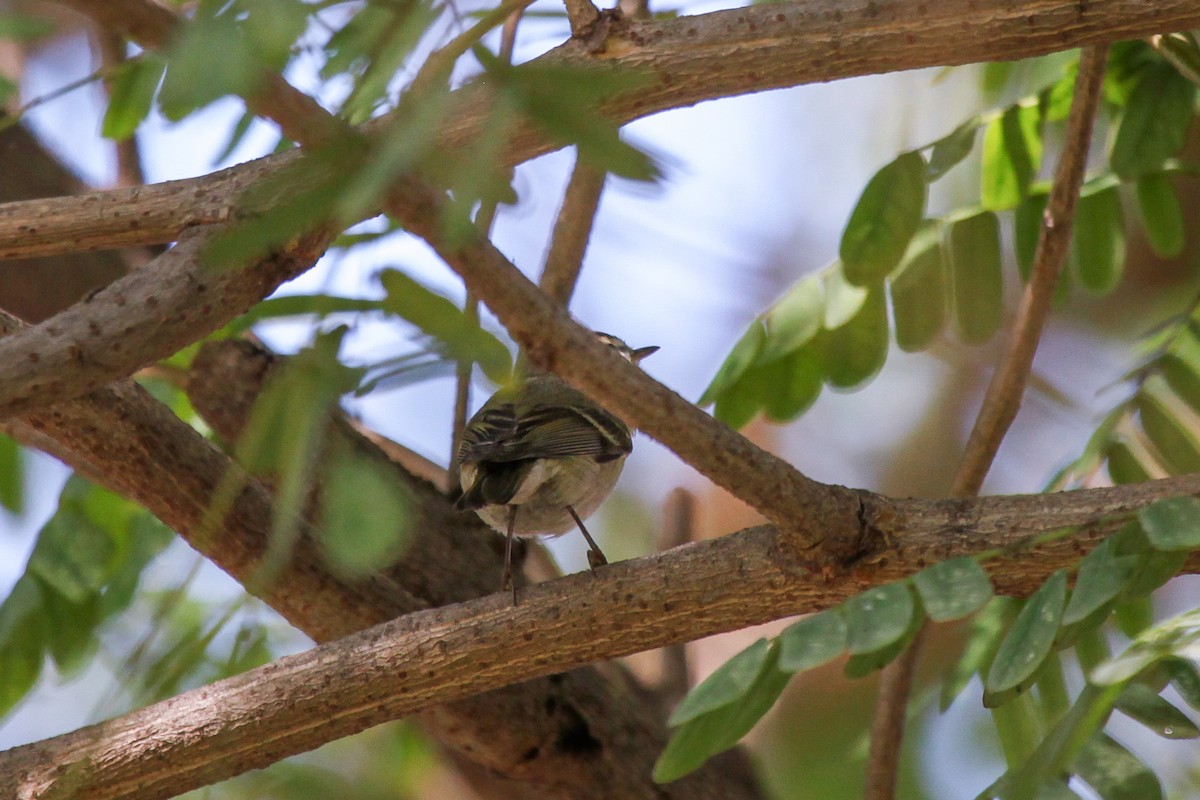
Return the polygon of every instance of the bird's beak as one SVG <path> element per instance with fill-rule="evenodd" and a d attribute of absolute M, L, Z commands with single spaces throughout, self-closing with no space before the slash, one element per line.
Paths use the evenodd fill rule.
<path fill-rule="evenodd" d="M 633 350 L 631 353 L 631 360 L 635 365 L 645 358 L 659 350 L 659 346 L 648 346 Z"/>

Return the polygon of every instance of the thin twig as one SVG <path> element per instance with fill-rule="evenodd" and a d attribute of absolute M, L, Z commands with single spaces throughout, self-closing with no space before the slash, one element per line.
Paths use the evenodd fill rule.
<path fill-rule="evenodd" d="M 457 366 L 451 449 L 448 474 L 454 488 L 459 486 L 459 454 L 469 412 L 471 383 L 473 363 L 469 361 L 460 361 Z M 499 58 L 506 63 L 511 63 L 517 30 L 527 4 L 521 4 L 508 15 L 502 26 Z M 499 204 L 496 199 L 490 198 L 482 201 L 476 217 L 476 225 L 484 237 L 490 239 Z M 469 324 L 473 326 L 479 323 L 479 300 L 469 288 L 464 303 L 464 312 Z"/>
<path fill-rule="evenodd" d="M 578 155 L 565 192 L 563 202 L 558 214 L 539 283 L 543 292 L 560 303 L 564 308 L 568 306 L 580 273 L 583 259 L 593 227 L 607 173 L 585 162 Z"/>
<path fill-rule="evenodd" d="M 657 548 L 660 553 L 695 540 L 695 514 L 696 500 L 692 493 L 680 486 L 670 492 L 664 504 L 663 525 Z M 661 652 L 663 663 L 663 677 L 656 689 L 656 698 L 664 708 L 672 708 L 685 696 L 691 685 L 691 672 L 685 643 L 681 642 L 665 646 Z"/>
<path fill-rule="evenodd" d="M 1045 212 L 1030 278 L 1025 288 L 1012 331 L 999 365 L 989 385 L 966 447 L 952 490 L 953 495 L 962 497 L 977 494 L 1005 435 L 1017 414 L 1058 279 L 1070 242 L 1075 209 L 1085 169 L 1095 115 L 1106 66 L 1107 46 L 1083 49 L 1072 105 L 1068 119 L 1064 145 Z"/>
<path fill-rule="evenodd" d="M 1025 288 L 1009 337 L 998 367 L 990 383 L 952 486 L 952 497 L 976 496 L 1018 411 L 1070 241 L 1074 213 L 1081 186 L 1106 67 L 1107 45 L 1083 49 L 1063 146 L 1042 225 L 1030 279 Z M 895 795 L 909 694 L 927 623 L 905 652 L 883 669 L 872 727 L 864 800 L 891 800 Z"/>

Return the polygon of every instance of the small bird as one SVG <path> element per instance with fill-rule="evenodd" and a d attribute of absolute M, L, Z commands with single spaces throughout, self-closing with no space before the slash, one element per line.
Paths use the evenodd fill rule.
<path fill-rule="evenodd" d="M 462 492 L 455 505 L 461 509 L 473 509 L 486 523 L 507 536 L 502 588 L 512 586 L 514 602 L 518 599 L 512 580 L 512 544 L 514 536 L 559 535 L 577 526 L 589 544 L 588 562 L 594 570 L 608 561 L 583 524 L 612 490 L 632 449 L 631 431 L 625 423 L 555 375 L 533 371 L 510 387 L 497 391 L 467 423 L 458 452 L 459 475 Z M 635 364 L 659 349 L 655 346 L 632 349 L 617 337 L 597 332 L 596 337 Z"/>

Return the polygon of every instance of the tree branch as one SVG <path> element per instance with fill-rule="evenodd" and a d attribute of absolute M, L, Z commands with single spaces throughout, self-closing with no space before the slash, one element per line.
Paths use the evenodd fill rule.
<path fill-rule="evenodd" d="M 1082 52 L 1066 129 L 1063 151 L 1056 169 L 1031 272 L 998 367 L 988 387 L 952 485 L 952 496 L 963 497 L 977 495 L 1003 440 L 1018 412 L 1058 279 L 1066 259 L 1075 208 L 1086 167 L 1086 161 L 1106 69 L 1107 46 L 1089 47 Z M 904 652 L 883 670 L 871 733 L 865 800 L 891 800 L 895 795 L 907 708 L 907 700 L 924 637 L 919 634 Z"/>
<path fill-rule="evenodd" d="M 580 273 L 584 256 L 593 227 L 607 173 L 584 162 L 577 156 L 555 224 L 539 282 L 541 290 L 565 308 L 569 307 L 570 300 Z"/>
<path fill-rule="evenodd" d="M 966 447 L 952 490 L 955 497 L 977 494 L 1005 435 L 1017 414 L 1071 238 L 1075 210 L 1085 170 L 1095 115 L 1100 99 L 1108 51 L 1106 46 L 1085 48 L 1082 53 L 1066 130 L 1064 144 L 1043 218 L 1030 278 L 1025 288 L 1013 327 L 999 365 L 989 385 Z"/>
<path fill-rule="evenodd" d="M 555 65 L 645 74 L 638 86 L 609 97 L 600 108 L 616 124 L 704 101 L 765 90 L 917 68 L 1032 57 L 1083 45 L 1200 27 L 1200 8 L 1188 0 L 1168 0 L 1148 5 L 1138 0 L 1092 0 L 1083 7 L 1069 0 L 994 0 L 968 5 L 952 0 L 880 3 L 875 0 L 816 0 L 807 3 L 758 5 L 666 20 L 627 20 L 611 29 L 604 54 L 590 54 L 583 43 L 572 40 L 529 63 L 533 68 Z M 175 219 L 173 228 L 159 211 L 156 195 L 115 191 L 62 199 L 58 206 L 20 204 L 0 210 L 0 258 L 172 241 L 188 224 L 214 224 L 223 218 Z M 483 133 L 491 106 L 490 89 L 472 83 L 455 92 L 456 106 L 438 141 L 447 152 L 463 148 Z M 526 124 L 516 128 L 503 162 L 511 166 L 562 147 Z M 278 172 L 299 156 L 295 152 L 274 155 L 234 169 L 262 170 L 252 181 Z M 130 232 L 129 220 L 144 217 L 159 223 Z M 129 24 L 126 34 L 151 47 L 149 36 Z M 387 115 L 366 127 L 368 133 L 389 124 Z M 117 238 L 106 243 L 102 231 L 111 229 Z M 181 180 L 176 186 L 181 192 L 195 183 Z M 105 3 L 88 2 L 89 8 L 105 8 Z M 232 194 L 220 198 L 228 210 Z"/>
<path fill-rule="evenodd" d="M 1054 570 L 1074 562 L 1124 515 L 1155 498 L 1200 493 L 1200 475 L 1134 485 L 1063 493 L 1055 497 L 1027 496 L 936 501 L 887 501 L 895 520 L 903 520 L 905 546 L 879 561 L 827 582 L 818 580 L 798 566 L 792 544 L 772 526 L 759 527 L 529 587 L 517 607 L 502 593 L 448 607 L 421 611 L 98 725 L 0 754 L 0 789 L 20 800 L 60 793 L 77 798 L 140 800 L 165 797 L 250 769 L 423 708 L 593 662 L 831 606 L 869 586 L 907 576 L 937 557 L 977 554 L 996 547 L 1010 554 L 986 563 L 1001 591 L 1029 591 Z M 1034 531 L 1048 532 L 1067 524 L 1081 530 L 1016 552 Z M 1191 555 L 1187 569 L 1200 569 L 1200 554 Z M 698 790 L 697 796 L 723 796 Z"/>

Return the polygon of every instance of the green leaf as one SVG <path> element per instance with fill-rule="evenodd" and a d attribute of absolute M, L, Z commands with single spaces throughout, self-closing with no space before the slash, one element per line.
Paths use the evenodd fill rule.
<path fill-rule="evenodd" d="M 1190 718 L 1148 686 L 1133 681 L 1123 688 L 1115 703 L 1116 709 L 1145 726 L 1158 735 L 1168 739 L 1191 739 L 1200 738 L 1200 730 Z"/>
<path fill-rule="evenodd" d="M 838 328 L 846 324 L 857 315 L 865 303 L 868 293 L 867 289 L 850 284 L 846 279 L 840 263 L 836 262 L 823 273 L 823 287 L 825 302 L 823 328 L 830 330 Z"/>
<path fill-rule="evenodd" d="M 823 386 L 823 367 L 822 360 L 815 345 L 809 345 L 800 348 L 783 359 L 768 365 L 775 374 L 774 380 L 767 386 L 763 402 L 763 409 L 768 419 L 777 422 L 786 422 L 798 417 L 815 402 Z"/>
<path fill-rule="evenodd" d="M 382 307 L 388 312 L 404 318 L 445 345 L 451 357 L 458 361 L 478 363 L 486 375 L 495 382 L 502 383 L 509 378 L 511 370 L 510 354 L 506 347 L 490 333 L 484 330 L 448 299 L 431 291 L 400 271 L 388 269 L 380 273 L 379 279 L 387 294 Z"/>
<path fill-rule="evenodd" d="M 1122 484 L 1139 483 L 1149 480 L 1151 476 L 1150 470 L 1144 467 L 1126 443 L 1118 440 L 1111 443 L 1105 450 L 1104 455 L 1110 477 L 1115 484 Z"/>
<path fill-rule="evenodd" d="M 740 700 L 753 685 L 769 662 L 775 660 L 772 645 L 766 638 L 762 638 L 729 659 L 692 690 L 687 695 L 670 716 L 668 726 L 677 727 L 717 709 Z"/>
<path fill-rule="evenodd" d="M 1162 666 L 1167 675 L 1170 682 L 1185 702 L 1194 709 L 1200 710 L 1200 672 L 1192 662 L 1182 658 L 1174 657 L 1167 657 L 1162 660 Z"/>
<path fill-rule="evenodd" d="M 1048 194 L 1044 192 L 1034 191 L 1017 207 L 1014 213 L 1014 247 L 1017 257 L 1018 268 L 1023 281 L 1027 282 L 1032 272 L 1032 268 L 1041 231 L 1045 209 L 1048 202 Z"/>
<path fill-rule="evenodd" d="M 93 523 L 75 509 L 65 503 L 60 505 L 60 510 L 43 526 L 27 567 L 28 572 L 38 577 L 60 594 L 72 602 L 82 603 L 103 586 L 110 573 L 117 554 L 117 546 L 107 530 Z"/>
<path fill-rule="evenodd" d="M 951 133 L 934 143 L 930 156 L 925 178 L 929 182 L 936 181 L 968 156 L 973 148 L 977 130 L 982 124 L 982 119 L 978 115 L 962 123 Z"/>
<path fill-rule="evenodd" d="M 297 0 L 238 0 L 236 5 L 241 12 L 241 28 L 258 60 L 263 66 L 278 71 L 283 69 L 291 58 L 293 46 L 308 27 L 311 6 Z"/>
<path fill-rule="evenodd" d="M 1111 539 L 1106 539 L 1089 553 L 1080 563 L 1075 585 L 1063 616 L 1063 625 L 1071 625 L 1081 621 L 1113 599 L 1127 586 L 1133 576 L 1139 560 L 1135 555 L 1116 555 Z"/>
<path fill-rule="evenodd" d="M 1164 162 L 1182 148 L 1192 119 L 1196 87 L 1169 64 L 1157 63 L 1147 67 L 1133 90 L 1119 125 L 1110 156 L 1110 164 L 1115 173 L 1126 180 L 1137 178 L 1160 170 Z"/>
<path fill-rule="evenodd" d="M 1136 181 L 1136 195 L 1138 212 L 1152 250 L 1158 257 L 1167 259 L 1178 257 L 1183 251 L 1186 241 L 1185 224 L 1179 200 L 1169 178 L 1164 173 L 1151 173 L 1143 176 Z"/>
<path fill-rule="evenodd" d="M 36 684 L 44 661 L 43 652 L 47 624 L 44 618 L 40 593 L 37 582 L 32 576 L 26 575 L 19 579 L 8 596 L 0 607 L 0 676 L 0 717 L 6 715 Z"/>
<path fill-rule="evenodd" d="M 1125 250 L 1123 214 L 1117 189 L 1113 187 L 1093 193 L 1081 195 L 1077 206 L 1072 248 L 1075 266 L 1081 284 L 1089 290 L 1098 294 L 1106 294 L 1116 287 L 1123 273 Z"/>
<path fill-rule="evenodd" d="M 765 344 L 766 332 L 762 323 L 755 319 L 734 346 L 697 403 L 703 406 L 715 402 L 733 388 L 743 375 L 757 359 Z"/>
<path fill-rule="evenodd" d="M 1178 355 L 1168 354 L 1157 362 L 1156 367 L 1172 392 L 1178 397 L 1184 401 L 1195 411 L 1200 411 L 1200 377 L 1193 366 L 1186 360 Z"/>
<path fill-rule="evenodd" d="M 67 676 L 78 673 L 87 665 L 98 648 L 99 642 L 94 633 L 102 618 L 100 596 L 95 592 L 78 601 L 67 598 L 43 582 L 42 587 L 43 610 L 50 635 L 46 637 L 46 646 L 56 665 L 60 675 Z"/>
<path fill-rule="evenodd" d="M 984 134 L 981 185 L 981 203 L 984 209 L 995 211 L 1015 208 L 1027 194 L 1030 185 L 1040 166 L 1042 155 L 1040 107 L 1036 103 L 1025 105 L 1015 105 L 1006 110 L 1002 116 L 988 124 Z"/>
<path fill-rule="evenodd" d="M 1192 497 L 1174 497 L 1160 500 L 1138 511 L 1138 519 L 1151 545 L 1155 548 L 1164 551 L 1200 549 L 1200 499 Z"/>
<path fill-rule="evenodd" d="M 839 251 L 847 280 L 854 285 L 871 286 L 881 282 L 898 264 L 923 218 L 926 199 L 925 160 L 917 151 L 903 154 L 877 172 L 868 183 L 853 211 L 842 236 Z"/>
<path fill-rule="evenodd" d="M 1163 796 L 1161 785 L 1152 771 L 1131 753 L 1106 735 L 1101 734 L 1093 739 L 1084 749 L 1076 763 L 1076 769 L 1079 776 L 1105 800 L 1162 800 Z"/>
<path fill-rule="evenodd" d="M 1059 569 L 1027 600 L 998 649 L 985 682 L 986 692 L 994 694 L 1021 686 L 1032 677 L 1050 652 L 1059 629 L 1066 598 L 1066 573 Z"/>
<path fill-rule="evenodd" d="M 405 493 L 392 468 L 363 454 L 339 449 L 329 460 L 322 485 L 321 544 L 334 572 L 340 575 L 353 577 L 384 569 L 397 561 L 409 541 L 412 524 L 412 500 Z"/>
<path fill-rule="evenodd" d="M 678 779 L 699 767 L 710 757 L 735 745 L 773 705 L 790 679 L 790 675 L 776 668 L 779 648 L 771 647 L 769 654 L 753 684 L 743 693 L 739 702 L 729 703 L 692 720 L 676 730 L 654 766 L 653 779 L 660 784 Z"/>
<path fill-rule="evenodd" d="M 46 36 L 54 32 L 56 26 L 49 19 L 31 14 L 17 13 L 0 13 L 0 39 L 18 42 L 35 40 Z"/>
<path fill-rule="evenodd" d="M 1179 421 L 1160 400 L 1144 392 L 1139 394 L 1135 402 L 1140 422 L 1155 450 L 1163 458 L 1163 463 L 1174 476 L 1200 471 L 1200 446 L 1190 429 Z"/>
<path fill-rule="evenodd" d="M 919 606 L 914 605 L 912 614 L 907 628 L 889 644 L 872 651 L 852 654 L 847 661 L 844 670 L 845 676 L 850 679 L 862 678 L 890 663 L 906 649 L 907 649 L 925 622 L 925 615 Z"/>
<path fill-rule="evenodd" d="M 745 383 L 741 382 L 717 398 L 713 410 L 713 417 L 734 430 L 739 430 L 751 421 L 762 408 L 762 398 L 757 390 L 759 374 L 753 372 L 743 376 Z"/>
<path fill-rule="evenodd" d="M 888 584 L 870 589 L 845 601 L 840 610 L 846 622 L 847 638 L 847 649 L 851 655 L 863 654 L 877 651 L 902 638 L 907 631 L 914 616 L 915 606 L 912 594 L 907 584 L 903 582 Z"/>
<path fill-rule="evenodd" d="M 944 622 L 962 618 L 983 608 L 993 596 L 992 584 L 987 573 L 975 559 L 967 557 L 959 557 L 944 561 L 922 570 L 914 576 L 913 581 L 929 618 L 935 622 Z"/>
<path fill-rule="evenodd" d="M 951 271 L 956 328 L 961 341 L 970 344 L 981 344 L 990 339 L 1000 325 L 1003 313 L 1003 285 L 998 222 L 996 216 L 989 212 L 982 212 L 954 222 L 948 226 L 948 248 Z"/>
<path fill-rule="evenodd" d="M 836 658 L 847 650 L 847 626 L 843 615 L 836 611 L 830 610 L 809 615 L 786 628 L 779 636 L 780 646 L 779 669 L 792 673 L 803 672 L 823 665 Z"/>
<path fill-rule="evenodd" d="M 763 315 L 766 337 L 757 358 L 758 362 L 765 363 L 786 356 L 811 341 L 821 329 L 824 307 L 819 274 L 806 277 L 795 284 Z"/>
<path fill-rule="evenodd" d="M 1088 677 L 1089 682 L 1098 685 L 1116 685 L 1126 682 L 1164 658 L 1189 656 L 1200 638 L 1200 609 L 1192 609 L 1141 631 L 1121 655 L 1104 663 L 1092 670 Z"/>
<path fill-rule="evenodd" d="M 166 70 L 166 62 L 152 53 L 147 52 L 122 64 L 112 79 L 109 90 L 109 102 L 102 124 L 102 136 L 121 142 L 133 135 L 137 128 L 150 112 L 155 94 Z"/>
<path fill-rule="evenodd" d="M 257 91 L 265 74 L 251 44 L 242 33 L 234 12 L 218 13 L 224 5 L 216 0 L 202 2 L 191 20 L 167 50 L 167 68 L 158 97 L 160 110 L 167 119 L 178 122 L 193 112 L 226 95 L 248 96 Z"/>
<path fill-rule="evenodd" d="M 948 284 L 945 261 L 936 229 L 931 229 L 928 236 L 919 233 L 914 239 L 901 265 L 889 282 L 897 345 L 906 352 L 918 352 L 929 346 L 945 325 Z"/>
<path fill-rule="evenodd" d="M 887 356 L 889 341 L 888 323 L 884 291 L 880 285 L 869 290 L 858 313 L 842 326 L 824 332 L 821 340 L 823 369 L 827 381 L 831 386 L 846 389 L 861 385 L 875 376 L 883 366 Z"/>
<path fill-rule="evenodd" d="M 1078 61 L 1076 60 L 1065 69 L 1062 77 L 1051 86 L 1042 92 L 1040 97 L 1043 113 L 1043 117 L 1046 122 L 1059 122 L 1067 119 L 1073 99 L 1076 80 L 1078 72 Z"/>
<path fill-rule="evenodd" d="M 980 673 L 991 661 L 1009 621 L 1015 614 L 1015 602 L 1012 598 L 995 596 L 974 618 L 969 627 L 965 647 L 960 658 L 942 684 L 940 707 L 944 712 L 965 688 L 975 674 Z"/>
<path fill-rule="evenodd" d="M 25 501 L 24 479 L 26 466 L 22 448 L 12 439 L 0 433 L 0 506 L 15 514 L 23 513 Z"/>

